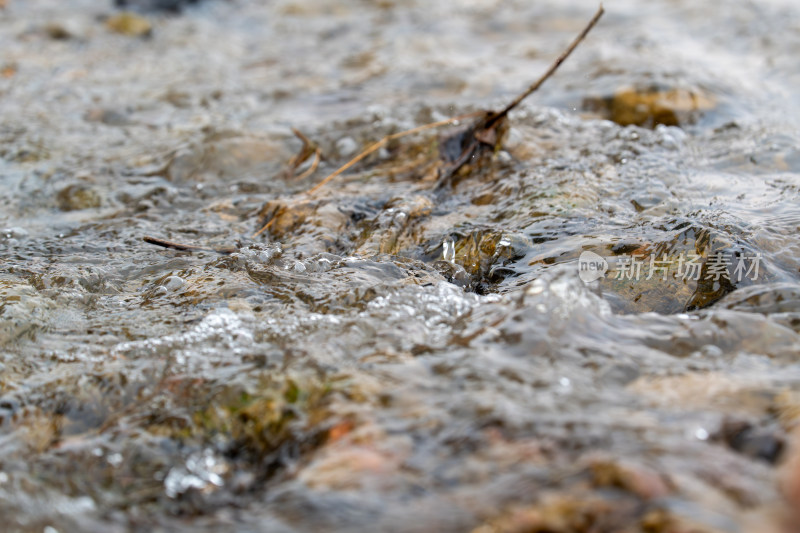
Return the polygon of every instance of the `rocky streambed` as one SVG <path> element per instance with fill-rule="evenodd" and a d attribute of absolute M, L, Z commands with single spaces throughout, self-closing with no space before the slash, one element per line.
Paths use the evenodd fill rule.
<path fill-rule="evenodd" d="M 798 109 L 800 10 L 791 2 L 610 2 L 602 22 L 549 83 L 512 113 L 501 149 L 472 160 L 444 187 L 436 187 L 439 142 L 451 129 L 430 130 L 393 140 L 313 195 L 302 194 L 339 166 L 386 135 L 482 109 L 499 109 L 547 67 L 596 9 L 594 2 L 502 2 L 284 1 L 126 2 L 7 0 L 0 11 L 0 514 L 7 532 L 193 531 L 794 532 L 800 501 L 800 241 Z M 318 147 L 322 158 L 312 173 L 313 156 L 293 170 L 289 163 L 302 147 L 294 127 Z M 187 251 L 152 246 L 144 236 L 192 245 Z"/>

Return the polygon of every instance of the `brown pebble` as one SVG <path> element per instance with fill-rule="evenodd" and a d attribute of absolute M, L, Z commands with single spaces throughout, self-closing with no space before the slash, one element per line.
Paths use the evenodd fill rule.
<path fill-rule="evenodd" d="M 137 37 L 147 37 L 151 35 L 152 31 L 152 26 L 149 20 L 141 16 L 132 13 L 124 12 L 110 17 L 106 22 L 106 27 L 113 32 L 128 36 Z"/>

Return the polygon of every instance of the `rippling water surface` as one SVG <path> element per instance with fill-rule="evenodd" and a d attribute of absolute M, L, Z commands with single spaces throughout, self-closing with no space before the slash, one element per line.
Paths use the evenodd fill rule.
<path fill-rule="evenodd" d="M 175 13 L 137 11 L 152 28 L 144 37 L 126 34 L 110 1 L 8 0 L 0 11 L 0 392 L 0 518 L 8 531 L 308 531 L 789 532 L 800 501 L 800 190 L 799 9 L 794 2 L 608 1 L 602 22 L 549 82 L 512 114 L 502 149 L 476 157 L 444 187 L 436 189 L 437 146 L 446 128 L 395 139 L 312 196 L 301 194 L 362 149 L 386 135 L 480 109 L 499 109 L 546 68 L 596 10 L 594 2 L 241 0 L 200 2 Z M 293 127 L 319 145 L 323 158 L 315 173 L 293 178 L 286 164 L 301 147 Z M 205 248 L 181 252 L 146 244 L 145 235 Z"/>

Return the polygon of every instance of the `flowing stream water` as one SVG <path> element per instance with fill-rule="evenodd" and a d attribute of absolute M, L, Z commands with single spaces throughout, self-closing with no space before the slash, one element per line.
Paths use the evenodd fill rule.
<path fill-rule="evenodd" d="M 109 0 L 6 0 L 0 12 L 0 515 L 4 532 L 225 531 L 786 532 L 800 503 L 800 277 L 800 8 L 795 1 L 609 0 L 602 21 L 549 82 L 511 114 L 504 143 L 469 162 L 443 187 L 435 189 L 439 143 L 452 126 L 395 139 L 311 196 L 302 193 L 371 143 L 387 135 L 481 109 L 499 109 L 545 70 L 598 8 L 593 1 L 206 0 L 173 13 L 155 8 L 182 2 L 128 2 L 126 19 Z M 293 127 L 317 144 L 323 157 L 316 172 L 286 170 L 301 145 Z M 147 244 L 144 236 L 205 248 L 180 251 Z"/>

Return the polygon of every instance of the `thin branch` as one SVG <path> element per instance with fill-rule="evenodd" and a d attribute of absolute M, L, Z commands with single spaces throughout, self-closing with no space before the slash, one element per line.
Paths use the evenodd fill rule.
<path fill-rule="evenodd" d="M 531 94 L 538 90 L 545 81 L 551 77 L 560 66 L 586 37 L 596 24 L 604 13 L 604 9 L 601 3 L 597 11 L 593 17 L 578 36 L 573 41 L 551 65 L 547 71 L 535 82 L 513 100 L 501 111 L 491 118 L 486 127 L 491 127 L 493 123 L 505 116 Z"/>
<path fill-rule="evenodd" d="M 489 112 L 465 131 L 458 131 L 444 141 L 444 144 L 458 144 L 462 150 L 459 156 L 454 158 L 449 153 L 446 158 L 451 160 L 451 164 L 439 169 L 439 177 L 434 189 L 441 189 L 459 169 L 483 146 L 495 147 L 502 136 L 499 132 L 507 119 L 508 113 L 517 106 L 527 97 L 540 88 L 543 83 L 553 75 L 558 68 L 585 38 L 603 14 L 604 10 L 601 3 L 596 13 L 582 31 L 551 65 L 548 69 L 540 78 L 521 93 L 499 112 Z"/>
<path fill-rule="evenodd" d="M 316 148 L 314 152 L 314 159 L 310 167 L 305 171 L 296 177 L 296 180 L 300 181 L 306 178 L 314 173 L 317 169 L 322 158 L 322 153 L 320 148 Z"/>
<path fill-rule="evenodd" d="M 255 238 L 265 231 L 269 229 L 281 214 L 285 211 L 285 207 L 280 206 L 276 211 L 269 221 L 265 224 L 250 237 Z"/>
<path fill-rule="evenodd" d="M 553 63 L 544 74 L 500 111 L 487 113 L 483 111 L 476 112 L 420 126 L 409 130 L 389 135 L 372 144 L 349 161 L 304 193 L 308 196 L 312 195 L 334 179 L 391 141 L 408 135 L 446 125 L 465 119 L 483 115 L 469 130 L 472 139 L 453 165 L 440 176 L 435 188 L 439 188 L 460 167 L 465 163 L 486 139 L 495 138 L 497 128 L 511 111 L 526 98 L 539 89 L 544 82 L 549 79 L 585 38 L 603 15 L 604 11 L 602 3 L 593 17 L 581 32 Z M 280 205 L 271 219 L 251 236 L 255 238 L 272 226 L 278 217 L 286 211 L 286 205 Z M 294 131 L 304 141 L 303 154 L 307 147 L 316 145 L 308 144 L 300 132 Z M 316 167 L 319 162 L 315 160 L 311 172 L 305 172 L 301 177 L 307 177 Z"/>
<path fill-rule="evenodd" d="M 230 248 L 226 248 L 216 249 L 199 246 L 183 244 L 154 237 L 148 236 L 143 237 L 143 241 L 148 243 L 170 249 L 182 251 L 204 251 L 213 252 L 225 255 L 233 253 L 234 249 Z"/>
<path fill-rule="evenodd" d="M 297 154 L 292 157 L 287 164 L 286 177 L 291 178 L 300 166 L 314 154 L 315 158 L 310 171 L 307 170 L 297 177 L 298 180 L 304 178 L 313 173 L 316 169 L 322 156 L 321 150 L 317 144 L 312 141 L 299 130 L 292 128 L 293 134 L 303 143 Z"/>
<path fill-rule="evenodd" d="M 436 128 L 476 116 L 483 112 L 475 112 L 424 125 L 401 132 L 389 135 L 374 143 L 344 165 L 328 176 L 315 186 L 308 190 L 306 194 L 311 195 L 321 188 L 336 177 L 377 150 L 386 145 L 389 141 L 430 129 Z"/>

